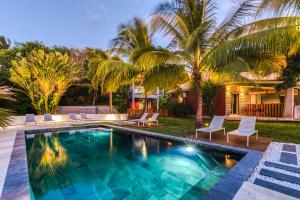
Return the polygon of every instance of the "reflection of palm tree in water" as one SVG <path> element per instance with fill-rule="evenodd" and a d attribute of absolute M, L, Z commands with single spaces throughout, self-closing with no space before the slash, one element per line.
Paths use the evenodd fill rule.
<path fill-rule="evenodd" d="M 48 190 L 46 189 L 53 185 L 51 177 L 55 176 L 58 172 L 60 168 L 64 166 L 67 160 L 67 154 L 65 149 L 61 146 L 59 141 L 59 137 L 53 135 L 49 137 L 46 137 L 42 134 L 36 136 L 29 152 L 29 159 L 28 163 L 29 167 L 29 173 L 31 181 L 33 188 L 34 192 L 38 194 L 43 192 Z"/>

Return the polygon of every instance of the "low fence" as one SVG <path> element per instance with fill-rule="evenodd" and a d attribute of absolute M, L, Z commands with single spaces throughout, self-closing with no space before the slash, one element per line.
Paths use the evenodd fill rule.
<path fill-rule="evenodd" d="M 283 117 L 284 104 L 248 104 L 248 116 L 266 117 Z"/>
<path fill-rule="evenodd" d="M 91 120 L 96 121 L 120 121 L 129 119 L 127 114 L 87 114 L 87 117 L 91 118 Z M 9 125 L 11 126 L 24 125 L 25 120 L 25 116 L 14 116 L 12 121 Z M 53 120 L 55 120 L 57 122 L 70 122 L 69 115 L 53 115 Z M 43 115 L 35 115 L 35 118 L 38 124 L 43 124 Z M 80 119 L 80 114 L 77 114 L 77 118 Z"/>
<path fill-rule="evenodd" d="M 128 118 L 137 118 L 141 117 L 141 115 L 145 112 L 149 113 L 151 115 L 157 111 L 149 110 L 141 110 L 133 109 L 129 109 L 127 110 Z M 166 117 L 170 116 L 170 113 L 168 109 L 159 109 L 159 113 L 161 117 Z"/>

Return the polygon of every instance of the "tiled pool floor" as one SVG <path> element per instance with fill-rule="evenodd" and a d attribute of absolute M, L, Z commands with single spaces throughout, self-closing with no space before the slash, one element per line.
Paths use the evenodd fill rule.
<path fill-rule="evenodd" d="M 176 199 L 198 199 L 202 196 L 226 174 L 229 169 L 224 164 L 224 154 L 211 155 L 203 152 L 197 153 L 196 156 L 185 155 L 179 152 L 179 146 L 169 144 L 163 141 L 141 137 L 137 137 L 132 140 L 128 140 L 127 136 L 115 135 L 109 132 L 86 132 L 73 134 L 65 133 L 48 137 L 41 136 L 39 140 L 37 135 L 35 140 L 30 140 L 27 145 L 28 147 L 29 171 L 32 189 L 36 200 L 54 199 L 59 200 L 91 199 L 95 200 L 104 199 Z M 39 154 L 39 145 L 44 141 L 53 146 L 58 145 L 60 149 L 56 155 L 56 160 L 60 160 L 59 163 L 46 164 L 48 158 L 39 157 L 44 153 Z M 36 167 L 38 163 L 44 163 L 39 168 Z"/>

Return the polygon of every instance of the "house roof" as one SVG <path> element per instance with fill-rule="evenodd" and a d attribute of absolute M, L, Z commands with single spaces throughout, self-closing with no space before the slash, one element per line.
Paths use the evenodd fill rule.
<path fill-rule="evenodd" d="M 278 73 L 273 73 L 269 75 L 265 76 L 261 76 L 248 72 L 241 72 L 240 75 L 245 78 L 252 81 L 278 81 L 278 80 L 280 76 Z"/>
<path fill-rule="evenodd" d="M 265 76 L 261 76 L 254 74 L 250 72 L 241 72 L 240 75 L 244 78 L 250 81 L 251 83 L 242 83 L 244 84 L 242 85 L 254 83 L 257 84 L 266 84 L 270 85 L 277 84 L 281 83 L 283 81 L 278 80 L 280 76 L 278 73 L 273 73 L 269 75 Z M 191 89 L 191 82 L 188 82 L 178 85 L 178 88 L 170 91 L 167 93 L 172 93 L 177 91 L 186 92 L 190 91 Z M 225 85 L 239 84 L 237 83 L 239 82 L 231 82 L 226 84 Z"/>

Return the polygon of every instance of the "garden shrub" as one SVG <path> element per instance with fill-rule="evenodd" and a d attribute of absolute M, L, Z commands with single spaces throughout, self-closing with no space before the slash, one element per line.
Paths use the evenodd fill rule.
<path fill-rule="evenodd" d="M 189 106 L 181 103 L 176 103 L 178 104 L 174 104 L 170 106 L 170 109 L 172 113 L 175 117 L 184 117 L 191 114 L 191 110 Z"/>

